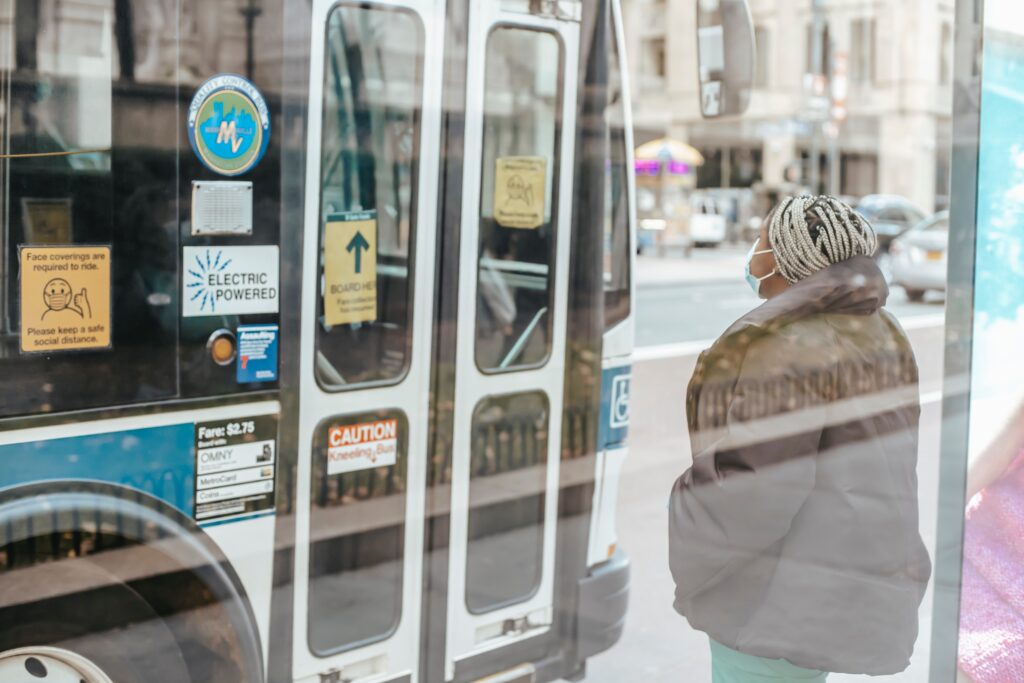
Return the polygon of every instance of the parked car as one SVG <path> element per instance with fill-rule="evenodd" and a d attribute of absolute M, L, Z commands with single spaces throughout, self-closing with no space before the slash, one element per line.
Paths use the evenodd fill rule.
<path fill-rule="evenodd" d="M 855 206 L 855 210 L 870 221 L 876 231 L 878 242 L 875 259 L 887 280 L 892 281 L 892 270 L 890 246 L 894 240 L 926 218 L 927 214 L 917 206 L 905 198 L 897 195 L 884 195 L 878 194 L 864 196 Z"/>
<path fill-rule="evenodd" d="M 887 252 L 892 241 L 927 217 L 927 213 L 907 199 L 901 196 L 876 194 L 863 197 L 855 206 L 856 211 L 869 220 L 874 227 L 879 240 L 879 252 Z"/>
<path fill-rule="evenodd" d="M 946 287 L 949 228 L 949 212 L 943 211 L 921 222 L 891 243 L 889 251 L 892 273 L 892 284 L 903 287 L 909 300 L 914 301 L 922 301 L 927 291 L 945 291 Z"/>

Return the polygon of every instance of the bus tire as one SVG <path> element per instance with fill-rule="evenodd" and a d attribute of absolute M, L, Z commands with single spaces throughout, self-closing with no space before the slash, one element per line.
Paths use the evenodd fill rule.
<path fill-rule="evenodd" d="M 53 668 L 53 659 L 60 661 L 60 650 L 82 658 L 101 672 L 111 683 L 145 683 L 156 681 L 192 681 L 185 656 L 171 630 L 145 599 L 124 582 L 117 582 L 101 590 L 69 595 L 59 599 L 12 606 L 0 613 L 9 627 L 0 630 L 0 668 L 6 659 L 8 669 L 24 668 L 43 683 Z M 81 573 L 97 569 L 58 561 L 51 564 L 58 570 L 48 572 L 47 580 L 64 578 L 68 581 L 81 581 Z M 87 670 L 72 666 L 86 683 L 106 683 L 101 676 L 92 677 Z"/>
<path fill-rule="evenodd" d="M 22 648 L 55 648 L 89 660 L 114 683 L 211 683 L 215 681 L 263 683 L 263 660 L 258 628 L 240 580 L 216 544 L 192 520 L 164 502 L 141 492 L 107 484 L 63 481 L 34 484 L 0 492 L 0 625 L 0 666 L 9 666 Z M 102 548 L 84 551 L 69 559 L 59 540 L 73 534 L 90 533 L 102 527 Z"/>

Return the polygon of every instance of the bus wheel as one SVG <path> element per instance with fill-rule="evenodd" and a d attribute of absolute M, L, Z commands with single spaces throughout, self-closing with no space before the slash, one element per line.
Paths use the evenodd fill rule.
<path fill-rule="evenodd" d="M 0 654 L 0 680 L 26 680 L 26 674 L 34 679 L 56 683 L 115 683 L 99 665 L 76 653 L 58 648 L 40 646 L 16 649 Z"/>
<path fill-rule="evenodd" d="M 0 630 L 0 681 L 33 681 L 61 683 L 142 683 L 157 680 L 177 683 L 193 681 L 185 658 L 172 631 L 152 606 L 129 585 L 111 578 L 108 573 L 88 562 L 53 561 L 31 567 L 29 571 L 43 570 L 39 579 L 49 581 L 72 581 L 93 580 L 101 587 L 56 598 L 8 606 L 1 612 L 5 627 Z"/>
<path fill-rule="evenodd" d="M 220 548 L 187 515 L 146 494 L 99 482 L 42 482 L 0 491 L 0 661 L 4 667 L 23 667 L 14 678 L 0 674 L 0 682 L 47 680 L 24 669 L 29 666 L 39 673 L 59 670 L 37 656 L 31 664 L 23 652 L 70 652 L 76 657 L 68 667 L 90 664 L 94 679 L 97 670 L 113 683 L 259 683 L 264 681 L 260 633 L 242 583 Z M 73 682 L 93 680 L 83 676 Z"/>

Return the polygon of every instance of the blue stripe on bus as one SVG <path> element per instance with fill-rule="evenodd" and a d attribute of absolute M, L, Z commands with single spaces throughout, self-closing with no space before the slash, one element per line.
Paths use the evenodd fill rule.
<path fill-rule="evenodd" d="M 187 424 L 147 428 L 0 446 L 0 489 L 47 480 L 89 480 L 122 485 L 147 492 L 192 517 L 194 501 L 194 424 Z"/>

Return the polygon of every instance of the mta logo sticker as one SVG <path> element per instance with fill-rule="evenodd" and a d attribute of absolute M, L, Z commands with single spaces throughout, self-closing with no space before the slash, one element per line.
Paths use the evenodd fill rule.
<path fill-rule="evenodd" d="M 188 136 L 193 150 L 205 166 L 216 173 L 227 176 L 237 176 L 249 171 L 261 160 L 269 143 L 271 129 L 269 109 L 263 96 L 254 85 L 242 77 L 231 74 L 221 74 L 208 80 L 196 91 L 188 111 Z"/>

